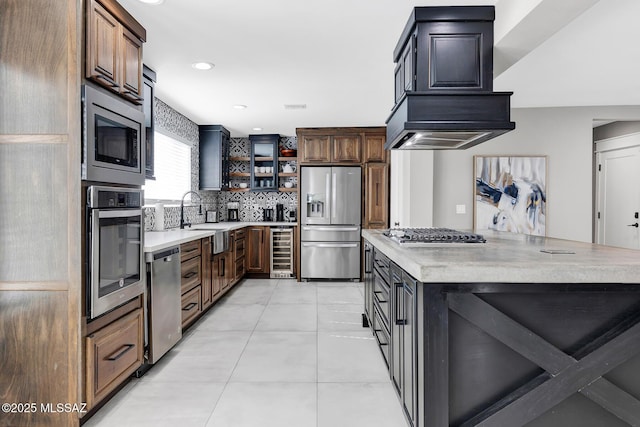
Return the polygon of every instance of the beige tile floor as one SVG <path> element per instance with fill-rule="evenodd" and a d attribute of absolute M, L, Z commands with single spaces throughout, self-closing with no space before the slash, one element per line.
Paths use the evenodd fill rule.
<path fill-rule="evenodd" d="M 407 427 L 378 348 L 370 332 L 361 326 L 363 295 L 362 283 L 309 282 L 300 284 L 292 280 L 246 279 L 233 289 L 187 331 L 182 340 L 140 379 L 134 379 L 84 425 L 88 427 L 132 426 L 229 427 Z"/>

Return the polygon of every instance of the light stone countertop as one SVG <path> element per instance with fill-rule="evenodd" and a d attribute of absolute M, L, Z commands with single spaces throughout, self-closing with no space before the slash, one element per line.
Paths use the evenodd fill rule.
<path fill-rule="evenodd" d="M 263 226 L 276 227 L 287 226 L 289 227 L 298 225 L 294 222 L 222 222 L 218 223 L 210 223 L 194 224 L 191 228 L 182 229 L 176 228 L 163 231 L 145 231 L 144 236 L 144 252 L 147 253 L 169 248 L 175 246 L 194 240 L 207 237 L 213 235 L 218 231 L 223 230 L 229 231 L 250 226 Z"/>
<path fill-rule="evenodd" d="M 447 248 L 408 248 L 402 247 L 382 235 L 383 230 L 362 230 L 362 236 L 404 270 L 421 282 L 432 283 L 627 283 L 640 284 L 640 251 L 573 241 L 518 234 L 487 231 L 478 232 L 486 238 L 487 243 Z M 539 252 L 543 249 L 563 250 L 575 252 L 575 254 L 552 254 Z"/>

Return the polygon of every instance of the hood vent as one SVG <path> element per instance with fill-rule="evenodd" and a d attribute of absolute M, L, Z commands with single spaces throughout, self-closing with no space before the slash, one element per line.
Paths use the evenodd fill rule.
<path fill-rule="evenodd" d="M 451 7 L 415 7 L 394 51 L 395 73 L 395 105 L 387 122 L 387 149 L 466 149 L 515 129 L 515 123 L 510 121 L 510 97 L 513 92 L 493 92 L 493 26 L 495 11 L 493 6 L 455 6 Z"/>

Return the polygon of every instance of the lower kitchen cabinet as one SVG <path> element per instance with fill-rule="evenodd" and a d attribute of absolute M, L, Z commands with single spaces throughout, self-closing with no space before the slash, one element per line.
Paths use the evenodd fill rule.
<path fill-rule="evenodd" d="M 244 229 L 236 230 L 234 238 L 235 240 L 233 249 L 234 265 L 234 273 L 233 284 L 239 282 L 244 275 L 246 270 L 245 265 L 245 257 L 246 233 Z"/>
<path fill-rule="evenodd" d="M 365 239 L 364 244 L 364 283 L 365 291 L 363 321 L 364 326 L 370 326 L 380 349 L 384 360 L 389 369 L 392 382 L 400 400 L 406 418 L 412 427 L 418 426 L 417 421 L 418 386 L 417 317 L 418 306 L 417 301 L 418 282 L 400 268 Z"/>
<path fill-rule="evenodd" d="M 204 312 L 213 302 L 212 286 L 211 257 L 211 237 L 201 239 L 202 250 L 201 257 L 201 267 L 202 275 L 201 280 L 202 306 Z"/>
<path fill-rule="evenodd" d="M 199 285 L 182 295 L 181 303 L 182 317 L 182 327 L 184 328 L 197 318 L 202 312 L 201 290 L 201 286 Z"/>
<path fill-rule="evenodd" d="M 181 306 L 182 314 L 182 327 L 185 328 L 197 318 L 202 311 L 203 305 L 202 274 L 203 270 L 202 261 L 202 241 L 198 239 L 185 243 L 181 244 L 181 284 L 182 302 Z M 206 298 L 209 290 L 204 290 L 204 295 Z"/>
<path fill-rule="evenodd" d="M 246 272 L 249 273 L 264 273 L 268 274 L 270 271 L 270 264 L 269 260 L 270 250 L 269 244 L 270 242 L 270 226 L 253 226 L 248 228 L 247 226 L 246 233 L 247 254 L 245 258 Z"/>
<path fill-rule="evenodd" d="M 144 349 L 144 328 L 142 308 L 139 307 L 100 329 L 86 336 L 86 402 L 89 409 L 118 387 L 119 385 L 142 365 Z"/>
<path fill-rule="evenodd" d="M 391 314 L 390 318 L 391 328 L 391 373 L 392 381 L 400 398 L 406 416 L 412 426 L 416 426 L 417 392 L 417 339 L 416 320 L 417 316 L 416 291 L 417 281 L 397 266 L 391 263 Z"/>

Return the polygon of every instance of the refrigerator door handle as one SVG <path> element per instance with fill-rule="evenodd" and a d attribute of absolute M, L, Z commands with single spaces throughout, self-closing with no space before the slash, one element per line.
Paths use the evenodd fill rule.
<path fill-rule="evenodd" d="M 358 247 L 359 243 L 320 243 L 302 242 L 302 246 L 305 247 L 310 247 L 331 248 L 353 248 Z"/>
<path fill-rule="evenodd" d="M 334 171 L 332 178 L 332 182 L 331 203 L 331 217 L 332 219 L 336 217 L 337 194 L 337 175 Z"/>
<path fill-rule="evenodd" d="M 352 227 L 329 227 L 307 226 L 303 226 L 303 231 L 343 231 L 348 232 L 359 231 L 360 228 L 356 226 Z"/>
<path fill-rule="evenodd" d="M 328 218 L 330 208 L 332 210 L 333 210 L 333 206 L 332 202 L 329 197 L 330 193 L 331 182 L 331 177 L 330 173 L 327 173 L 325 177 L 325 192 L 326 202 L 331 206 L 327 206 L 325 212 L 323 212 L 323 217 L 327 217 Z"/>

